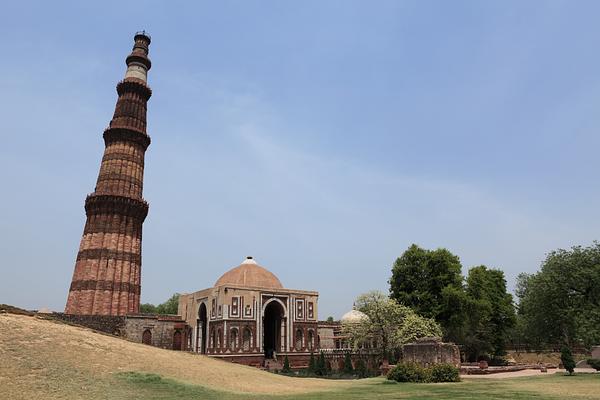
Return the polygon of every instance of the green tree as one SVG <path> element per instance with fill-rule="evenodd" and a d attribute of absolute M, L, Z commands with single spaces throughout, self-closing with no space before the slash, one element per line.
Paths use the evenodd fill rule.
<path fill-rule="evenodd" d="M 286 373 L 290 373 L 291 372 L 291 368 L 289 362 L 289 360 L 287 355 L 285 355 L 284 359 L 284 363 L 282 368 L 282 372 Z"/>
<path fill-rule="evenodd" d="M 140 313 L 147 314 L 155 314 L 156 312 L 156 306 L 150 303 L 145 303 L 140 305 Z"/>
<path fill-rule="evenodd" d="M 390 297 L 402 304 L 412 308 L 417 314 L 429 318 L 433 318 L 442 325 L 447 338 L 454 340 L 459 336 L 464 324 L 463 320 L 464 300 L 463 279 L 461 272 L 461 265 L 459 257 L 445 249 L 427 250 L 413 244 L 394 262 L 390 282 Z"/>
<path fill-rule="evenodd" d="M 483 355 L 489 355 L 493 358 L 499 358 L 505 355 L 506 345 L 513 327 L 515 326 L 516 318 L 512 295 L 507 292 L 504 274 L 501 270 L 489 269 L 485 266 L 478 266 L 469 270 L 466 289 L 467 298 L 466 331 L 464 343 L 468 358 L 472 361 Z"/>
<path fill-rule="evenodd" d="M 403 344 L 411 342 L 421 337 L 432 336 L 441 336 L 442 332 L 441 327 L 432 319 L 419 316 L 407 306 L 402 305 L 378 291 L 371 291 L 358 297 L 355 302 L 357 310 L 365 314 L 365 318 L 358 321 L 347 322 L 343 323 L 343 330 L 350 338 L 350 342 L 354 348 L 373 346 L 378 348 L 384 356 L 391 354 L 400 349 Z"/>
<path fill-rule="evenodd" d="M 343 372 L 346 374 L 352 374 L 354 369 L 353 368 L 351 356 L 350 352 L 346 352 L 345 354 L 344 361 L 344 365 Z"/>
<path fill-rule="evenodd" d="M 575 246 L 569 250 L 559 249 L 548 254 L 539 272 L 531 275 L 522 274 L 518 277 L 516 294 L 519 299 L 518 314 L 524 335 L 535 345 L 539 346 L 561 344 L 571 347 L 575 344 L 589 346 L 600 342 L 600 243 L 594 242 L 590 247 Z"/>
<path fill-rule="evenodd" d="M 320 376 L 323 376 L 327 375 L 327 366 L 325 358 L 324 352 L 321 351 L 318 359 L 316 363 L 315 373 Z"/>
<path fill-rule="evenodd" d="M 571 350 L 567 347 L 563 347 L 561 350 L 561 361 L 564 367 L 569 373 L 571 375 L 573 374 L 575 366 L 576 366 L 575 362 L 573 358 Z"/>
<path fill-rule="evenodd" d="M 326 321 L 329 322 L 334 322 L 334 317 L 332 316 L 328 316 L 330 317 L 327 317 Z"/>
<path fill-rule="evenodd" d="M 356 363 L 356 372 L 359 378 L 364 378 L 368 377 L 369 373 L 367 366 L 363 358 L 359 357 Z"/>
<path fill-rule="evenodd" d="M 140 309 L 140 313 L 157 314 L 173 314 L 178 315 L 178 310 L 179 300 L 180 294 L 175 292 L 166 302 L 160 304 L 156 306 L 152 304 L 148 303 L 141 304 Z"/>
<path fill-rule="evenodd" d="M 313 351 L 312 353 L 311 351 L 310 355 L 308 367 L 307 372 L 310 374 L 314 374 L 316 371 L 316 362 Z"/>

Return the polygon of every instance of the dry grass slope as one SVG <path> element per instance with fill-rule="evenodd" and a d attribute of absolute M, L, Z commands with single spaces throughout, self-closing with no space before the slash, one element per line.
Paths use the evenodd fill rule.
<path fill-rule="evenodd" d="M 500 399 L 504 400 L 563 399 L 591 400 L 600 399 L 600 374 L 581 374 L 570 377 L 559 374 L 541 374 L 529 377 L 506 379 L 465 379 L 462 383 L 444 384 L 394 384 L 381 378 L 352 381 L 335 381 L 278 376 L 252 368 L 228 363 L 196 355 L 159 349 L 126 341 L 89 330 L 31 316 L 0 313 L 0 399 L 52 399 L 171 400 L 175 399 L 198 400 L 293 400 L 438 399 Z"/>
<path fill-rule="evenodd" d="M 66 398 L 78 398 L 93 397 L 94 393 L 100 394 L 110 386 L 115 373 L 133 371 L 158 374 L 182 382 L 227 391 L 250 393 L 296 394 L 346 388 L 351 382 L 342 382 L 293 378 L 271 374 L 254 368 L 228 363 L 202 356 L 159 349 L 100 334 L 87 329 L 22 315 L 0 314 L 0 386 L 8 398 Z"/>

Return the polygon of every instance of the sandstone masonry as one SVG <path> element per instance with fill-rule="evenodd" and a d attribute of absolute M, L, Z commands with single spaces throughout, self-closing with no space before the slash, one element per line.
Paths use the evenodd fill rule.
<path fill-rule="evenodd" d="M 148 205 L 142 196 L 145 152 L 151 141 L 146 132 L 146 120 L 147 102 L 152 93 L 146 82 L 147 72 L 151 67 L 148 50 L 151 39 L 144 31 L 135 34 L 133 50 L 126 60 L 127 70 L 124 80 L 117 85 L 118 99 L 113 117 L 108 127 L 104 132 L 105 150 L 94 192 L 86 197 L 85 208 L 87 218 L 76 261 L 65 310 L 65 314 L 84 315 L 122 315 L 139 312 L 141 288 L 141 255 L 142 225 L 148 213 Z"/>

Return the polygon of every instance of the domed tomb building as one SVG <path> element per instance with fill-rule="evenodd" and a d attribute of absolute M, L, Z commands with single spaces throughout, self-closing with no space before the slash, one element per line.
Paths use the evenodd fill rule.
<path fill-rule="evenodd" d="M 257 366 L 282 364 L 286 354 L 292 366 L 307 366 L 311 353 L 318 350 L 317 312 L 318 292 L 302 290 L 286 289 L 274 274 L 260 265 L 252 257 L 248 257 L 240 265 L 226 272 L 218 279 L 213 287 L 180 296 L 178 313 L 192 329 L 189 339 L 188 347 L 195 352 L 243 364 Z"/>

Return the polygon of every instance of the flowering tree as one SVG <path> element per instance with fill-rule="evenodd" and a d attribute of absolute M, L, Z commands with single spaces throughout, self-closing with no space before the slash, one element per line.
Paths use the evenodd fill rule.
<path fill-rule="evenodd" d="M 401 348 L 402 345 L 414 341 L 418 338 L 433 336 L 439 337 L 443 334 L 440 325 L 432 319 L 421 317 L 408 307 L 402 305 L 378 291 L 372 291 L 359 296 L 356 300 L 355 306 L 358 311 L 364 313 L 364 317 L 353 321 L 343 322 L 343 332 L 349 336 L 350 342 L 355 349 L 372 346 L 381 351 L 385 356 Z"/>

